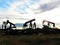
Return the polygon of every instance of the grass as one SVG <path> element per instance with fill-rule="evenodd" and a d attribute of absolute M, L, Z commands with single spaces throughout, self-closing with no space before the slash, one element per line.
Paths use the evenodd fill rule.
<path fill-rule="evenodd" d="M 11 35 L 7 35 L 3 36 L 0 35 L 0 45 L 60 45 L 60 34 L 41 34 L 41 33 L 37 35 L 33 34 L 34 35 L 13 35 L 15 36 Z"/>

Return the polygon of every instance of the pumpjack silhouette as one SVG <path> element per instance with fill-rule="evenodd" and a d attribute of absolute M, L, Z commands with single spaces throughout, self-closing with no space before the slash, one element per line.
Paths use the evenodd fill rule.
<path fill-rule="evenodd" d="M 2 29 L 8 29 L 16 28 L 15 24 L 11 23 L 8 19 L 5 23 L 5 20 L 2 25 Z M 10 24 L 8 28 L 7 28 L 7 24 Z"/>
<path fill-rule="evenodd" d="M 8 19 L 5 23 L 5 20 L 2 25 L 1 36 L 3 32 L 4 33 L 6 33 L 4 34 L 11 32 L 12 28 L 16 28 L 15 24 L 11 23 Z M 7 25 L 9 24 L 9 27 L 7 29 Z"/>
<path fill-rule="evenodd" d="M 50 26 L 51 23 L 53 28 L 55 27 L 55 23 L 51 22 L 52 21 L 43 20 L 42 24 L 44 28 L 45 27 L 51 28 L 51 24 Z M 46 25 L 44 25 L 45 22 L 49 23 Z"/>
<path fill-rule="evenodd" d="M 24 33 L 31 34 L 33 34 L 35 29 L 36 29 L 36 23 L 33 21 L 35 21 L 35 19 L 31 19 L 33 20 L 30 20 L 24 23 L 23 26 L 24 31 L 25 29 Z M 29 25 L 28 26 L 28 24 L 29 24 Z M 26 28 L 27 27 L 29 28 Z M 33 22 L 34 22 L 34 23 L 33 23 Z"/>
<path fill-rule="evenodd" d="M 7 34 L 31 34 L 36 33 L 34 34 L 43 33 L 60 33 L 60 29 L 55 28 L 55 23 L 47 20 L 43 20 L 42 23 L 43 27 L 41 28 L 36 28 L 36 24 L 35 21 L 34 23 L 35 19 L 31 19 L 33 20 L 30 20 L 24 23 L 23 25 L 23 29 L 22 30 L 18 29 L 13 30 L 12 28 L 16 28 L 15 24 L 14 24 L 8 20 L 6 22 L 4 21 L 2 25 L 1 33 L 2 35 L 2 31 L 3 32 Z M 47 25 L 43 24 L 46 22 L 47 22 Z M 9 25 L 7 29 L 7 27 L 8 23 Z M 52 27 L 51 28 L 51 26 L 52 26 Z M 27 28 L 26 29 L 26 27 L 27 27 Z"/>
<path fill-rule="evenodd" d="M 29 22 L 29 27 L 27 27 L 33 29 L 33 26 L 36 30 L 36 23 L 34 22 L 34 23 L 33 25 L 32 23 L 34 20 L 35 22 L 35 19 L 34 19 L 30 20 L 24 23 L 23 26 L 24 30 L 28 25 Z"/>
<path fill-rule="evenodd" d="M 11 23 L 8 19 L 6 23 L 8 23 L 6 25 L 9 23 L 10 24 L 9 29 L 16 28 L 15 24 Z"/>
<path fill-rule="evenodd" d="M 56 33 L 55 25 L 56 24 L 50 21 L 44 20 L 43 20 L 42 24 L 43 26 L 42 30 L 44 30 L 41 32 L 48 33 Z M 49 23 L 46 25 L 44 25 L 45 22 Z M 51 26 L 52 26 L 52 27 L 51 28 Z"/>

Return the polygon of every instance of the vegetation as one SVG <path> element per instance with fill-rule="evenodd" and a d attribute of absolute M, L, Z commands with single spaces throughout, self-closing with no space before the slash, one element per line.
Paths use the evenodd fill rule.
<path fill-rule="evenodd" d="M 0 34 L 0 45 L 60 45 L 60 34 L 43 34 L 41 33 L 39 34 L 35 35 L 37 34 L 29 35 L 9 35 L 1 36 Z"/>

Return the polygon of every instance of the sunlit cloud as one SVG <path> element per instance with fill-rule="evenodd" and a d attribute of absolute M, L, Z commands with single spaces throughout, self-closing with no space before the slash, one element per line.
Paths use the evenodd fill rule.
<path fill-rule="evenodd" d="M 0 4 L 0 10 L 6 11 L 6 13 L 9 12 L 9 14 L 16 12 L 17 13 L 21 14 L 22 12 L 24 14 L 29 12 L 27 10 L 29 9 L 30 10 L 33 11 L 33 13 L 38 13 L 39 12 L 40 13 L 41 11 L 47 11 L 47 10 L 50 10 L 58 6 L 57 5 L 60 5 L 60 1 L 59 0 L 46 0 L 45 2 L 44 0 L 8 0 L 7 2 L 6 0 L 2 0 L 2 1 L 0 1 L 1 4 Z M 2 8 L 2 9 L 1 9 Z M 7 11 L 6 10 L 7 10 Z"/>
<path fill-rule="evenodd" d="M 34 9 L 36 10 L 32 9 L 36 15 L 37 14 L 45 11 L 48 11 L 58 7 L 59 5 L 60 7 L 60 1 L 58 0 L 51 0 L 53 1 L 49 0 L 51 1 L 45 1 L 47 2 L 41 1 L 39 1 L 44 3 L 40 3 L 38 4 L 37 2 L 37 7 L 35 6 L 36 9 Z"/>
<path fill-rule="evenodd" d="M 3 11 L 7 10 L 10 6 L 10 4 L 14 2 L 13 0 L 0 0 L 0 11 L 2 8 Z"/>

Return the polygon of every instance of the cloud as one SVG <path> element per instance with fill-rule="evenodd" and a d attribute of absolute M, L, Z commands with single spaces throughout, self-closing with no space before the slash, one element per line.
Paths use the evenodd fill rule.
<path fill-rule="evenodd" d="M 59 6 L 60 6 L 60 3 L 58 2 L 53 2 L 51 3 L 45 4 L 40 6 L 40 9 L 43 11 L 50 10 L 55 8 Z"/>
<path fill-rule="evenodd" d="M 11 13 L 12 15 L 12 12 L 25 13 L 27 13 L 27 8 L 28 10 L 31 5 L 36 3 L 40 1 L 41 0 L 7 0 L 9 1 L 5 0 L 0 0 L 3 2 L 0 2 L 2 6 L 1 5 L 0 7 L 1 7 L 0 10 L 1 10 L 2 7 L 2 10 L 8 12 L 9 12 L 9 15 Z M 6 11 L 6 10 L 7 10 L 8 11 Z"/>
<path fill-rule="evenodd" d="M 8 6 L 9 8 L 7 9 L 7 11 L 2 11 L 0 10 L 0 19 L 2 19 L 0 20 L 1 21 L 1 20 L 3 21 L 7 19 L 11 20 L 12 22 L 25 22 L 20 20 L 29 20 L 33 18 L 36 18 L 37 20 L 41 20 L 39 23 L 42 21 L 42 19 L 46 17 L 47 20 L 47 16 L 50 16 L 49 21 L 51 19 L 51 17 L 54 18 L 51 16 L 50 15 L 53 15 L 53 14 L 55 15 L 56 14 L 56 15 L 60 13 L 55 13 L 56 11 L 57 10 L 57 12 L 58 12 L 59 9 L 56 9 L 56 8 L 58 8 L 59 5 L 60 5 L 59 0 L 53 0 L 51 1 L 51 0 L 46 0 L 46 1 L 45 0 L 34 0 L 32 1 L 32 0 L 15 0 L 15 1 L 13 1 L 11 0 L 10 2 L 6 2 L 7 5 L 10 5 Z M 53 13 L 52 12 L 51 10 L 53 10 L 56 9 L 55 11 L 53 11 Z M 54 22 L 55 18 L 53 19 Z M 44 10 L 46 13 L 44 13 Z M 43 14 L 40 13 L 43 12 Z M 56 18 L 59 18 L 55 16 Z M 47 13 L 46 11 L 48 11 Z M 37 12 L 38 14 L 36 14 Z M 47 15 L 48 13 L 49 15 Z M 12 21 L 12 19 L 14 20 Z M 2 15 L 4 15 L 2 16 Z M 44 16 L 44 15 L 46 15 Z M 25 18 L 27 18 L 25 19 Z M 51 12 L 50 11 L 51 11 Z M 60 12 L 60 11 L 59 11 Z M 51 13 L 51 14 L 50 14 Z M 37 16 L 36 16 L 37 15 Z M 17 21 L 18 20 L 18 21 Z M 37 22 L 38 22 L 38 21 Z"/>
<path fill-rule="evenodd" d="M 0 4 L 3 6 L 0 6 L 1 7 L 0 10 L 1 10 L 5 11 L 7 15 L 8 14 L 13 14 L 11 15 L 16 14 L 22 14 L 29 13 L 28 10 L 30 10 L 34 13 L 38 13 L 42 12 L 56 8 L 59 4 L 60 6 L 60 0 L 11 0 L 5 1 L 7 0 L 4 0 L 0 1 L 0 2 L 4 4 Z M 2 8 L 3 9 L 1 9 L 1 8 Z"/>
<path fill-rule="evenodd" d="M 58 7 L 59 5 L 60 7 L 60 1 L 58 0 L 54 0 L 50 1 L 45 1 L 47 2 L 39 1 L 43 3 L 38 4 L 39 7 L 35 9 L 32 9 L 36 15 L 36 13 L 38 13 L 46 11 L 51 10 Z M 35 7 L 36 7 L 36 6 L 35 5 Z"/>
<path fill-rule="evenodd" d="M 45 19 L 56 23 L 60 23 L 59 18 L 60 20 L 59 16 L 60 18 L 60 7 L 54 9 L 49 11 L 48 11 L 38 14 L 36 14 L 35 18 L 36 18 L 38 23 L 42 22 L 40 23 L 42 23 L 43 19 Z M 39 21 L 38 22 L 38 20 L 39 20 Z M 56 22 L 56 20 L 57 20 L 57 21 Z"/>
<path fill-rule="evenodd" d="M 15 2 L 11 4 L 9 9 L 7 10 L 8 14 L 14 14 L 15 11 L 16 14 L 20 13 L 18 14 L 22 13 L 25 13 L 27 7 L 26 6 L 24 1 L 19 2 L 21 1 L 17 2 L 19 1 L 16 2 L 15 0 Z"/>
<path fill-rule="evenodd" d="M 0 10 L 6 11 L 9 7 L 10 5 L 13 1 L 14 0 L 0 0 Z"/>

